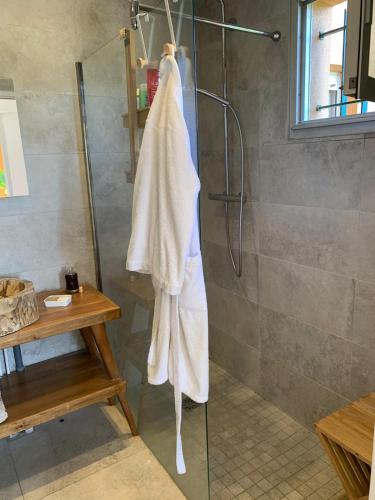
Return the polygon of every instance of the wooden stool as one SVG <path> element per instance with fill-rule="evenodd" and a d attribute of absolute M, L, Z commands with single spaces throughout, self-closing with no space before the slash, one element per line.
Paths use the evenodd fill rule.
<path fill-rule="evenodd" d="M 72 299 L 72 304 L 64 308 L 46 308 L 43 303 L 44 298 L 50 294 L 61 293 L 61 291 L 49 291 L 38 294 L 39 320 L 23 329 L 0 338 L 0 349 L 11 347 L 36 340 L 40 340 L 74 330 L 80 330 L 87 347 L 87 352 L 78 352 L 58 357 L 26 367 L 23 373 L 14 373 L 0 379 L 0 387 L 9 418 L 0 425 L 0 439 L 84 407 L 107 399 L 112 405 L 117 397 L 127 420 L 133 435 L 137 435 L 137 428 L 125 396 L 126 382 L 120 377 L 105 330 L 105 322 L 119 318 L 121 314 L 120 308 L 108 298 L 89 285 L 85 285 L 83 294 L 75 294 Z"/>
<path fill-rule="evenodd" d="M 324 418 L 315 424 L 316 431 L 326 452 L 332 463 L 350 500 L 364 500 L 368 498 L 370 484 L 372 457 L 375 420 L 375 392 L 367 396 Z"/>

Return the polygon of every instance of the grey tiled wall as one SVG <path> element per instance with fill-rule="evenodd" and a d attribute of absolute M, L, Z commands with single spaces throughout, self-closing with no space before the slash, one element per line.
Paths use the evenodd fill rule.
<path fill-rule="evenodd" d="M 207 200 L 207 191 L 224 191 L 223 137 L 221 111 L 215 104 L 200 99 L 200 133 L 202 194 L 201 215 L 209 309 L 211 357 L 227 370 L 306 425 L 337 408 L 375 388 L 375 136 L 334 137 L 323 140 L 288 140 L 290 2 L 286 0 L 247 1 L 234 0 L 227 3 L 227 18 L 235 17 L 240 24 L 282 31 L 282 40 L 277 44 L 265 39 L 237 33 L 228 33 L 229 95 L 239 113 L 245 136 L 246 191 L 249 198 L 244 214 L 244 273 L 241 279 L 236 278 L 230 264 L 226 247 L 224 212 L 219 203 Z M 220 93 L 220 30 L 205 27 L 198 29 L 198 57 L 199 85 Z M 231 125 L 232 188 L 236 192 L 240 191 L 238 139 Z M 219 2 L 211 0 L 199 14 L 219 18 Z M 235 207 L 230 214 L 234 245 L 238 243 Z"/>
<path fill-rule="evenodd" d="M 62 283 L 61 269 L 67 265 L 74 265 L 82 281 L 95 282 L 93 256 L 80 127 L 75 67 L 75 62 L 86 58 L 109 40 L 116 37 L 118 29 L 125 24 L 126 4 L 119 0 L 79 0 L 40 0 L 33 2 L 22 0 L 0 0 L 0 41 L 1 51 L 0 76 L 14 79 L 30 193 L 29 197 L 19 197 L 0 200 L 0 276 L 16 275 L 33 280 L 38 290 L 59 287 Z M 22 346 L 25 362 L 30 363 L 76 349 L 80 340 L 72 334 Z M 101 96 L 111 96 L 111 86 L 106 84 Z M 108 147 L 116 153 L 116 146 L 111 143 Z M 108 102 L 103 98 L 97 105 Z"/>

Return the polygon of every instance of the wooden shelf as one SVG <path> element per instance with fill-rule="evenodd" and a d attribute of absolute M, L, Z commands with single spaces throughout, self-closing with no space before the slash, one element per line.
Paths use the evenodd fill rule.
<path fill-rule="evenodd" d="M 149 108 L 145 108 L 141 109 L 137 109 L 137 122 L 138 128 L 144 128 L 146 123 L 147 118 L 149 113 Z M 129 128 L 129 119 L 128 114 L 124 114 L 123 117 L 124 128 Z"/>
<path fill-rule="evenodd" d="M 81 408 L 93 403 L 99 402 L 125 391 L 125 382 L 120 379 L 109 379 L 100 360 L 86 353 L 80 352 L 59 357 L 30 366 L 22 373 L 14 373 L 0 380 L 0 387 L 9 418 L 4 423 L 0 424 L 0 439 L 9 435 L 32 427 Z"/>
<path fill-rule="evenodd" d="M 64 308 L 46 308 L 43 301 L 52 291 L 44 292 L 38 294 L 38 304 L 40 316 L 38 321 L 14 333 L 0 337 L 0 349 L 2 349 L 60 334 L 60 333 L 79 329 L 119 318 L 121 314 L 120 308 L 108 298 L 89 285 L 84 285 L 84 294 L 74 294 L 72 297 L 72 304 Z M 64 293 L 63 289 L 52 293 Z"/>

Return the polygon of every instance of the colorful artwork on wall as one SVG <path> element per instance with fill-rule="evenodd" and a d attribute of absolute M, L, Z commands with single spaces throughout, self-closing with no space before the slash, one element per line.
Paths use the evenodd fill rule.
<path fill-rule="evenodd" d="M 0 199 L 15 196 L 23 196 L 29 193 L 28 188 L 25 163 L 22 145 L 22 142 L 16 100 L 12 98 L 0 98 Z"/>
<path fill-rule="evenodd" d="M 9 195 L 7 187 L 5 172 L 5 163 L 2 145 L 0 143 L 0 198 L 2 197 L 6 197 Z"/>

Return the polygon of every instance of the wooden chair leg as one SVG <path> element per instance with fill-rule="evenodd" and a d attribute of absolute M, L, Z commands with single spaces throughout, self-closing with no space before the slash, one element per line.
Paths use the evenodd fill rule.
<path fill-rule="evenodd" d="M 117 366 L 113 357 L 112 351 L 106 334 L 105 325 L 103 324 L 99 324 L 91 327 L 92 332 L 97 346 L 104 364 L 110 377 L 114 379 L 120 378 L 120 375 Z M 137 429 L 132 413 L 124 396 L 124 394 L 120 393 L 117 396 L 131 430 L 133 436 L 139 435 Z"/>

